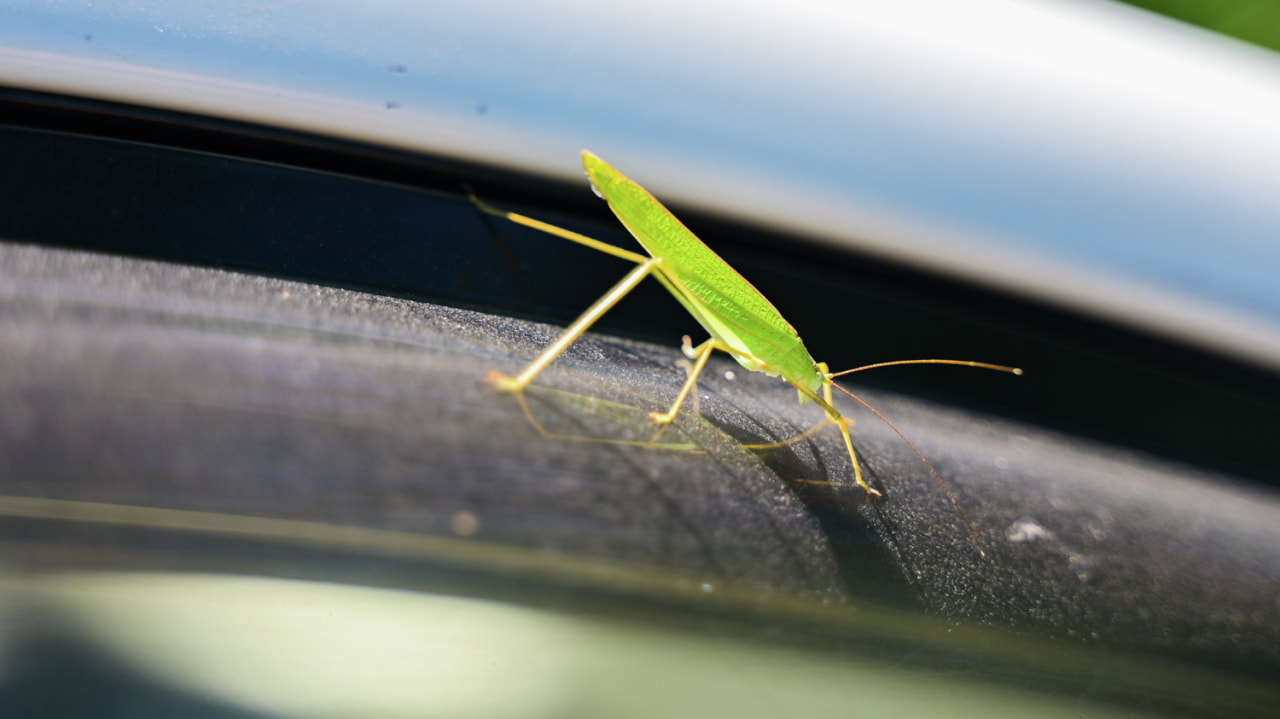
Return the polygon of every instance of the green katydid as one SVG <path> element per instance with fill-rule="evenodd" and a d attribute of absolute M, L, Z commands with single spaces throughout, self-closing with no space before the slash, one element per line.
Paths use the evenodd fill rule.
<path fill-rule="evenodd" d="M 713 351 L 720 350 L 730 355 L 746 369 L 781 377 L 797 389 L 800 403 L 816 402 L 839 428 L 852 463 L 856 483 L 872 496 L 881 494 L 864 480 L 850 433 L 848 420 L 833 406 L 833 386 L 886 422 L 926 465 L 953 504 L 983 557 L 985 552 L 951 492 L 928 460 L 896 427 L 871 406 L 833 381 L 836 377 L 868 369 L 901 364 L 953 364 L 1021 374 L 1021 369 L 979 362 L 935 359 L 884 362 L 835 373 L 812 358 L 795 330 L 760 292 L 693 234 L 651 194 L 591 152 L 583 150 L 583 165 L 597 195 L 603 197 L 621 222 L 648 254 L 638 254 L 525 216 L 492 208 L 475 197 L 470 198 L 481 211 L 633 262 L 637 266 L 569 326 L 556 341 L 514 378 L 492 371 L 487 377 L 502 392 L 521 393 L 550 363 L 647 276 L 654 276 L 711 336 L 695 348 L 686 336 L 683 351 L 693 364 L 669 411 L 649 413 L 659 427 L 652 444 L 677 415 Z"/>

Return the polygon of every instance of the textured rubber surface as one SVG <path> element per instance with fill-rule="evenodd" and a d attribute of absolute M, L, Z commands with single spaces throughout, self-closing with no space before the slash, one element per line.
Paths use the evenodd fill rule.
<path fill-rule="evenodd" d="M 834 430 L 767 454 L 742 449 L 741 443 L 785 439 L 821 417 L 778 380 L 746 374 L 726 359 L 704 375 L 699 417 L 687 412 L 661 441 L 698 445 L 700 453 L 543 438 L 529 424 L 514 398 L 490 391 L 483 378 L 490 369 L 513 372 L 555 336 L 556 328 L 450 308 L 250 275 L 0 243 L 0 536 L 13 566 L 37 569 L 138 565 L 303 574 L 299 563 L 323 564 L 326 577 L 411 585 L 414 581 L 357 558 L 412 555 L 475 571 L 615 588 L 679 586 L 839 605 L 878 604 L 1088 644 L 1093 643 L 1267 675 L 1280 667 L 1280 502 L 1227 478 L 910 398 L 867 391 L 863 397 L 896 422 L 945 476 L 992 559 L 982 561 L 954 511 L 917 458 L 884 425 L 854 408 L 856 444 L 885 502 L 870 507 L 856 488 L 804 484 L 795 480 L 847 481 L 847 457 Z M 529 393 L 530 409 L 553 432 L 648 438 L 644 412 L 667 403 L 683 379 L 678 350 L 590 335 L 555 364 Z M 349 559 L 302 560 L 281 546 L 336 552 Z M 231 542 L 213 549 L 197 540 L 210 535 Z"/>

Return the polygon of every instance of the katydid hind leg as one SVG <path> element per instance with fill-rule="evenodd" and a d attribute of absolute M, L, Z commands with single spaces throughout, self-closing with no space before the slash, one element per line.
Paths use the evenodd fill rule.
<path fill-rule="evenodd" d="M 522 215 L 496 208 L 481 200 L 467 187 L 470 201 L 481 213 L 494 216 L 634 262 L 638 265 L 584 312 L 563 332 L 557 340 L 532 361 L 514 378 L 497 371 L 488 372 L 487 379 L 503 392 L 521 392 L 557 357 L 582 335 L 592 325 L 646 277 L 651 274 L 656 263 L 654 258 L 621 249 L 578 233 Z"/>
<path fill-rule="evenodd" d="M 556 341 L 533 360 L 514 378 L 495 371 L 488 373 L 488 379 L 502 391 L 520 393 L 557 357 L 586 332 L 591 325 L 606 313 L 645 277 L 650 275 L 656 262 L 654 258 L 627 251 L 571 231 L 519 214 L 501 210 L 482 201 L 470 192 L 470 201 L 482 212 L 637 263 L 637 267 L 588 309 L 564 331 Z M 665 413 L 650 412 L 650 417 L 660 425 L 658 432 L 644 446 L 655 446 L 658 440 L 679 413 L 680 408 L 715 347 L 714 340 L 708 340 L 690 356 L 695 362 L 683 387 L 672 407 Z M 525 414 L 541 433 L 547 434 L 528 410 L 526 403 L 521 402 Z"/>
<path fill-rule="evenodd" d="M 536 358 L 516 377 L 512 378 L 495 371 L 489 373 L 488 379 L 504 392 L 520 392 L 557 357 L 575 341 L 582 336 L 591 325 L 610 310 L 619 301 L 646 277 L 651 273 L 656 260 L 651 259 L 639 265 L 590 307 L 561 334 L 559 338 Z"/>
<path fill-rule="evenodd" d="M 599 240 L 517 213 L 501 210 L 490 205 L 480 199 L 472 192 L 469 200 L 483 213 L 505 219 L 511 222 L 615 256 L 639 264 L 651 259 L 649 256 L 629 251 Z"/>

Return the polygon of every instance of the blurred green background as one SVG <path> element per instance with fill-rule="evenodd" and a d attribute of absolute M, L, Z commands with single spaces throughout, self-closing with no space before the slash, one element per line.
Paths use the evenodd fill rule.
<path fill-rule="evenodd" d="M 1280 51 L 1280 0 L 1124 0 L 1128 4 L 1142 8 L 1271 49 Z"/>

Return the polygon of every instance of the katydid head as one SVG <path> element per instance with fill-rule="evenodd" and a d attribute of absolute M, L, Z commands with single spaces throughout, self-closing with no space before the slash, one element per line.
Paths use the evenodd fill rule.
<path fill-rule="evenodd" d="M 796 375 L 786 377 L 788 381 L 797 388 L 799 404 L 803 405 L 814 401 L 822 394 L 823 386 L 831 382 L 827 376 L 827 367 L 825 363 L 814 362 L 810 371 L 802 372 Z"/>

